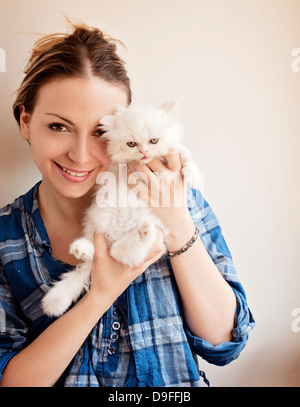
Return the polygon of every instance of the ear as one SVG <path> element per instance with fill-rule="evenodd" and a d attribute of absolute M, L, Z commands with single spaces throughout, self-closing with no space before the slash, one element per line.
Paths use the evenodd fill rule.
<path fill-rule="evenodd" d="M 23 137 L 30 143 L 30 130 L 29 126 L 30 120 L 30 114 L 25 111 L 25 109 L 24 105 L 20 105 L 19 107 L 20 111 L 20 126 Z"/>
<path fill-rule="evenodd" d="M 174 101 L 168 101 L 166 102 L 160 106 L 159 105 L 159 109 L 163 111 L 166 114 L 168 114 L 175 110 L 178 104 L 178 102 Z"/>

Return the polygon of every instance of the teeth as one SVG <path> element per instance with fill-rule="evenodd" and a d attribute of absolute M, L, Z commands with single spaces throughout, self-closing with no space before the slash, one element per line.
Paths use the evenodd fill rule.
<path fill-rule="evenodd" d="M 66 168 L 62 167 L 61 167 L 63 171 L 73 176 L 80 177 L 86 176 L 89 173 L 87 172 L 83 173 L 79 173 L 68 170 Z"/>

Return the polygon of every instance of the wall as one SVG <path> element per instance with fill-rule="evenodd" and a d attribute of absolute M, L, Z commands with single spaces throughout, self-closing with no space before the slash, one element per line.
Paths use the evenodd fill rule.
<path fill-rule="evenodd" d="M 300 200 L 299 184 L 300 76 L 297 50 L 300 46 L 300 0 L 54 0 L 48 2 L 37 0 L 0 0 L 0 123 L 1 148 L 0 153 L 0 207 L 29 189 L 40 177 L 31 159 L 29 147 L 22 138 L 12 117 L 11 110 L 15 91 L 23 76 L 22 71 L 32 45 L 38 34 L 65 31 L 64 13 L 72 20 L 98 26 L 127 45 L 127 51 L 121 51 L 128 64 L 129 72 L 133 82 L 134 100 L 159 104 L 172 98 L 179 101 L 178 114 L 186 129 L 186 144 L 192 148 L 200 169 L 204 174 L 204 194 L 218 216 L 256 320 L 256 326 L 242 355 L 228 366 L 220 368 L 201 362 L 213 386 L 300 386 L 300 334 L 297 321 L 292 324 L 300 306 L 299 204 Z"/>

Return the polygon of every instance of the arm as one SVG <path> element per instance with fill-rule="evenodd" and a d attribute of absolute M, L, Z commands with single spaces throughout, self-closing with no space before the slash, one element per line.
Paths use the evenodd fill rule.
<path fill-rule="evenodd" d="M 97 234 L 94 241 L 95 247 L 94 267 L 92 273 L 92 282 L 90 290 L 75 306 L 55 321 L 30 344 L 11 359 L 4 370 L 0 386 L 5 387 L 11 386 L 16 387 L 37 386 L 42 387 L 53 386 L 62 374 L 96 323 L 128 285 L 152 263 L 162 255 L 161 251 L 163 247 L 161 239 L 152 250 L 146 263 L 133 269 L 124 266 L 117 262 L 109 255 L 104 238 L 101 234 Z"/>
<path fill-rule="evenodd" d="M 171 259 L 172 266 L 182 301 L 186 322 L 193 334 L 214 345 L 231 340 L 236 308 L 236 297 L 230 286 L 220 273 L 216 266 L 207 252 L 201 240 L 199 238 L 191 248 L 184 253 Z M 147 203 L 151 197 L 151 206 L 153 211 L 162 221 L 170 232 L 167 242 L 169 251 L 177 251 L 194 235 L 195 227 L 187 206 L 184 183 L 181 174 L 181 163 L 177 151 L 172 151 L 167 156 L 168 168 L 158 161 L 154 160 L 146 166 L 141 164 L 135 166 L 135 170 L 140 172 L 146 176 L 146 182 L 144 186 L 140 185 L 141 198 Z M 169 205 L 164 205 L 166 192 L 170 194 Z"/>
<path fill-rule="evenodd" d="M 224 342 L 231 341 L 236 307 L 236 300 L 234 292 L 219 271 L 207 252 L 200 238 L 184 253 L 170 259 L 174 273 L 182 301 L 185 318 L 188 326 L 193 334 L 214 345 Z M 180 249 L 191 237 L 194 233 L 195 229 L 192 219 L 184 218 L 181 223 L 179 215 L 171 233 L 172 237 L 168 246 L 169 251 L 174 251 Z"/>
<path fill-rule="evenodd" d="M 100 301 L 95 299 L 93 295 L 87 294 L 70 310 L 56 320 L 29 345 L 13 357 L 4 370 L 0 384 L 1 387 L 44 387 L 53 386 L 62 374 L 82 344 L 97 321 L 105 311 L 108 306 L 107 300 Z"/>

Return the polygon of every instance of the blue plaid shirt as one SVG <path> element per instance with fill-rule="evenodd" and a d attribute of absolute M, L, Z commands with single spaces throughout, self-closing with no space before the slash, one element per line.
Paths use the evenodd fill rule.
<path fill-rule="evenodd" d="M 224 365 L 237 358 L 247 341 L 249 332 L 255 324 L 248 308 L 244 291 L 239 281 L 230 255 L 217 220 L 212 210 L 199 191 L 188 189 L 188 204 L 191 215 L 200 232 L 200 236 L 208 252 L 219 270 L 235 292 L 237 300 L 237 306 L 232 341 L 214 346 L 191 333 L 184 320 L 180 299 L 169 259 L 166 255 L 150 267 L 132 283 L 103 316 L 95 326 L 56 385 L 61 386 L 81 387 L 118 386 L 126 387 L 167 386 L 201 386 L 200 377 L 204 375 L 198 366 L 199 360 L 198 355 L 209 362 L 218 365 Z M 33 341 L 54 319 L 43 314 L 41 301 L 53 280 L 57 280 L 61 274 L 71 269 L 71 266 L 56 259 L 52 253 L 49 239 L 39 211 L 37 197 L 38 183 L 28 192 L 0 211 L 0 379 L 3 370 L 11 358 Z"/>

